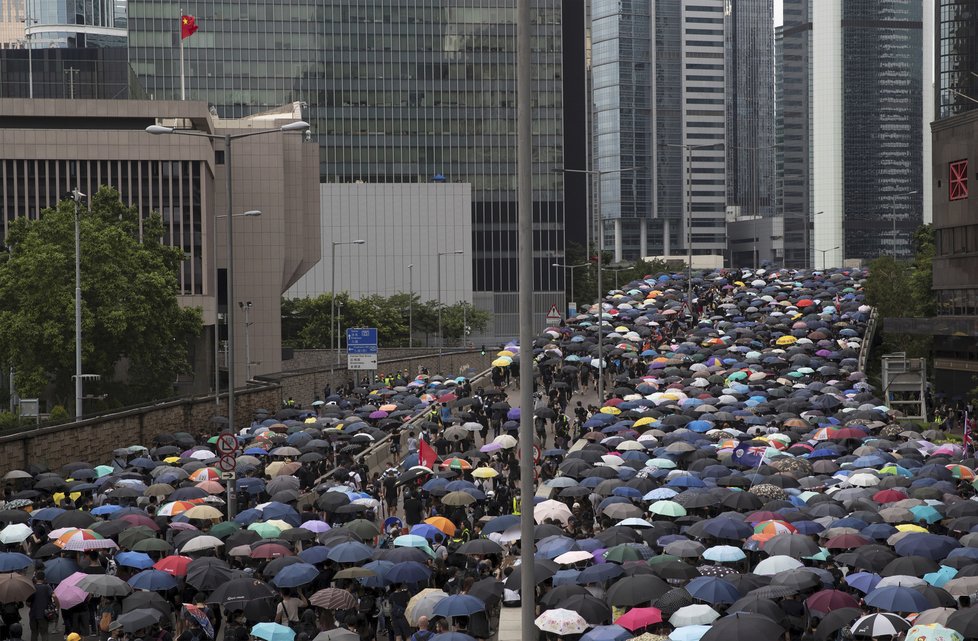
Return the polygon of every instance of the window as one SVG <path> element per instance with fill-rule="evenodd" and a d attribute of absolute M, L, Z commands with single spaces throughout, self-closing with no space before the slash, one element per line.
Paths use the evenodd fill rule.
<path fill-rule="evenodd" d="M 954 201 L 968 198 L 968 159 L 949 162 L 949 200 Z"/>

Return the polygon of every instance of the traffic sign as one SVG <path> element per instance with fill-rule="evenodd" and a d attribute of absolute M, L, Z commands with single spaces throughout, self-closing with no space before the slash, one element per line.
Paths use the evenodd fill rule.
<path fill-rule="evenodd" d="M 376 328 L 347 328 L 347 342 L 348 370 L 377 370 L 378 337 Z"/>
<path fill-rule="evenodd" d="M 230 455 L 234 455 L 238 449 L 238 443 L 237 438 L 232 434 L 228 433 L 224 433 L 218 436 L 216 447 L 219 455 L 225 456 Z"/>
<path fill-rule="evenodd" d="M 556 304 L 552 304 L 550 309 L 546 316 L 546 321 L 547 325 L 551 326 L 555 326 L 560 324 L 562 318 L 560 313 Z"/>
<path fill-rule="evenodd" d="M 222 472 L 220 476 L 222 480 L 234 480 L 236 475 L 234 471 L 230 471 L 228 472 Z"/>
<path fill-rule="evenodd" d="M 534 463 L 537 464 L 540 462 L 542 452 L 538 445 L 534 444 L 533 447 L 533 455 Z M 521 458 L 521 448 L 518 447 L 516 451 L 517 458 L 518 462 Z"/>
<path fill-rule="evenodd" d="M 218 462 L 218 468 L 223 472 L 233 472 L 236 467 L 236 461 L 234 456 L 230 455 L 222 455 Z"/>

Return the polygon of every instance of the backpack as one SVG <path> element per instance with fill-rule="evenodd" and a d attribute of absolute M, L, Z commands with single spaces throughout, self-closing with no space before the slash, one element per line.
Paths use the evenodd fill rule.
<path fill-rule="evenodd" d="M 382 617 L 387 618 L 392 618 L 393 609 L 392 604 L 389 598 L 383 597 L 378 601 L 379 607 L 379 611 Z"/>

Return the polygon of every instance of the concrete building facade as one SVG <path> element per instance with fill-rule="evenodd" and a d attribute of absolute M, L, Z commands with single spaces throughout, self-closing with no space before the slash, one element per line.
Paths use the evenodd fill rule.
<path fill-rule="evenodd" d="M 264 119 L 222 121 L 211 116 L 205 102 L 50 100 L 0 99 L 0 214 L 5 234 L 10 221 L 18 217 L 37 217 L 43 209 L 53 206 L 76 186 L 89 195 L 105 184 L 117 189 L 125 203 L 137 207 L 143 217 L 155 211 L 163 215 L 166 243 L 182 248 L 186 258 L 179 275 L 179 302 L 202 309 L 205 332 L 194 351 L 195 378 L 181 382 L 179 392 L 204 392 L 213 387 L 214 343 L 227 329 L 219 327 L 227 305 L 226 279 L 225 154 L 222 141 L 179 135 L 153 136 L 144 129 L 158 121 L 190 131 L 212 134 L 278 127 L 294 120 L 291 109 Z M 270 135 L 244 139 L 234 144 L 232 186 L 236 211 L 261 210 L 261 216 L 235 220 L 235 302 L 253 301 L 250 334 L 252 374 L 281 370 L 280 295 L 320 259 L 317 145 L 304 143 L 302 133 Z M 239 313 L 235 319 L 236 381 L 243 381 L 246 370 L 244 318 Z"/>

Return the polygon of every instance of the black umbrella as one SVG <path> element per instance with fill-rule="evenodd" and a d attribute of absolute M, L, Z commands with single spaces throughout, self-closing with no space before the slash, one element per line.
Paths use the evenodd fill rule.
<path fill-rule="evenodd" d="M 670 586 L 663 580 L 653 574 L 636 574 L 631 576 L 627 576 L 615 582 L 607 591 L 606 599 L 609 604 L 616 607 L 632 607 L 644 603 L 650 602 L 664 595 L 670 590 Z"/>
<path fill-rule="evenodd" d="M 590 625 L 598 625 L 610 623 L 612 618 L 612 612 L 610 607 L 602 601 L 598 599 L 590 594 L 577 594 L 568 597 L 560 602 L 561 608 L 574 611 L 581 615 Z"/>
<path fill-rule="evenodd" d="M 193 561 L 187 566 L 186 582 L 199 590 L 206 591 L 214 590 L 231 579 L 233 574 L 224 561 L 220 559 L 209 557 L 203 557 Z"/>
<path fill-rule="evenodd" d="M 844 627 L 855 621 L 863 613 L 857 608 L 841 608 L 832 611 L 825 615 L 819 623 L 816 629 L 815 634 L 816 641 L 829 641 L 836 638 L 836 633 Z"/>
<path fill-rule="evenodd" d="M 784 630 L 774 619 L 758 614 L 738 612 L 721 618 L 713 622 L 710 629 L 701 637 L 701 641 L 756 641 L 760 639 L 776 639 L 784 634 Z"/>
<path fill-rule="evenodd" d="M 249 602 L 265 599 L 273 599 L 278 597 L 278 593 L 264 582 L 250 578 L 240 578 L 231 580 L 215 589 L 208 598 L 207 602 L 220 604 L 231 610 L 240 610 Z"/>

